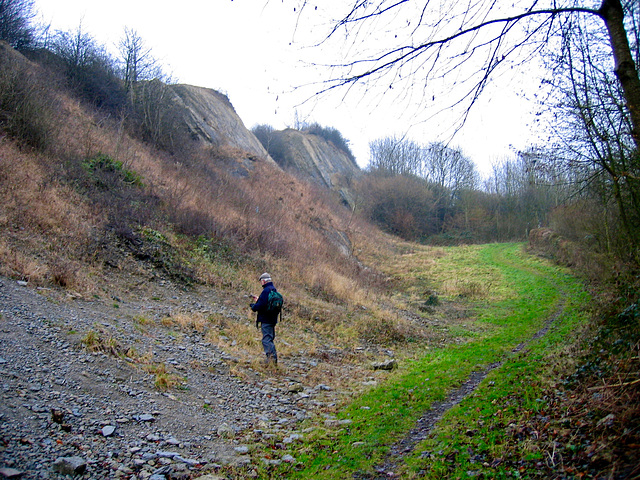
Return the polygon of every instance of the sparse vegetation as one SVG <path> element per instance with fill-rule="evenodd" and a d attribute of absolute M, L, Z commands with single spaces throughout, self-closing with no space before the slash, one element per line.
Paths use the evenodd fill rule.
<path fill-rule="evenodd" d="M 5 0 L 0 3 L 0 40 L 5 41 L 14 48 L 19 49 L 31 47 L 34 41 L 34 31 L 30 24 L 31 21 L 35 15 L 34 10 L 34 4 L 33 0 Z"/>
<path fill-rule="evenodd" d="M 124 351 L 123 347 L 118 342 L 115 338 L 101 331 L 89 330 L 82 339 L 81 342 L 90 352 L 101 352 L 110 354 L 114 356 L 120 356 Z"/>
<path fill-rule="evenodd" d="M 340 131 L 332 127 L 324 127 L 317 123 L 306 123 L 295 126 L 299 131 L 319 136 L 346 154 L 351 161 L 356 164 L 355 158 L 349 146 L 349 141 L 343 137 Z M 280 138 L 274 134 L 275 130 L 272 126 L 264 124 L 253 126 L 252 131 L 270 155 L 280 163 L 284 161 L 285 155 L 285 146 Z"/>
<path fill-rule="evenodd" d="M 165 364 L 151 364 L 144 367 L 148 372 L 155 375 L 154 385 L 158 390 L 163 391 L 178 387 L 183 383 L 183 378 L 178 375 L 167 372 Z"/>

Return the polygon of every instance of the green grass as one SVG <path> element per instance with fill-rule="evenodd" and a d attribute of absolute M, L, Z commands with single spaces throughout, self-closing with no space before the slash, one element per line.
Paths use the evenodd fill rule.
<path fill-rule="evenodd" d="M 432 433 L 432 437 L 404 460 L 403 478 L 466 478 L 470 473 L 486 468 L 477 463 L 477 450 L 490 460 L 512 452 L 502 452 L 500 440 L 503 431 L 490 421 L 499 409 L 500 425 L 518 420 L 520 414 L 542 408 L 538 394 L 545 382 L 546 357 L 571 339 L 571 332 L 583 322 L 584 305 L 587 300 L 577 281 L 561 269 L 524 253 L 519 243 L 448 249 L 427 272 L 399 266 L 397 271 L 409 297 L 424 289 L 455 279 L 458 286 L 451 289 L 450 301 L 472 281 L 488 291 L 469 302 L 476 316 L 468 321 L 470 334 L 459 324 L 449 330 L 463 342 L 427 351 L 420 359 L 404 364 L 381 385 L 365 393 L 340 409 L 337 419 L 351 422 L 332 428 L 320 426 L 307 435 L 307 443 L 292 452 L 299 464 L 279 468 L 288 478 L 347 479 L 356 474 L 372 474 L 374 467 L 383 463 L 393 443 L 404 437 L 423 413 L 466 380 L 472 372 L 482 370 L 494 362 L 505 361 L 502 367 L 491 372 L 475 393 L 449 412 L 444 420 Z M 552 330 L 538 341 L 530 340 L 553 315 L 559 315 Z M 511 352 L 519 343 L 530 341 L 527 351 L 515 356 Z M 513 473 L 491 467 L 491 479 Z M 407 260 L 419 263 L 421 255 L 430 255 L 426 249 Z M 479 430 L 471 437 L 466 433 L 469 428 Z M 426 457 L 421 452 L 432 452 Z"/>

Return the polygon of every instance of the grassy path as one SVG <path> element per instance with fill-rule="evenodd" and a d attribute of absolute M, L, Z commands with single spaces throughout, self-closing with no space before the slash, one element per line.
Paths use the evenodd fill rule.
<path fill-rule="evenodd" d="M 397 272 L 403 272 L 403 283 L 418 290 L 454 279 L 461 285 L 475 285 L 486 293 L 473 305 L 474 317 L 465 325 L 452 326 L 459 342 L 431 350 L 419 359 L 401 366 L 385 383 L 360 396 L 341 411 L 339 428 L 316 429 L 314 435 L 294 454 L 304 469 L 291 467 L 286 473 L 287 478 L 378 478 L 381 466 L 394 466 L 394 474 L 406 478 L 429 478 L 470 477 L 483 470 L 493 479 L 509 474 L 495 460 L 506 455 L 527 453 L 500 450 L 501 427 L 509 420 L 518 421 L 518 415 L 543 407 L 538 395 L 543 385 L 549 358 L 571 340 L 571 332 L 582 323 L 586 297 L 577 281 L 560 269 L 523 253 L 520 243 L 450 249 L 430 268 L 428 274 L 410 266 L 423 263 L 433 250 L 419 251 L 397 265 Z M 423 425 L 430 434 L 417 437 L 403 452 L 397 445 L 413 430 L 420 429 L 420 419 L 440 405 L 447 405 L 450 395 L 475 376 L 478 384 L 447 406 L 444 416 L 437 426 Z M 514 400 L 512 411 L 502 405 L 504 399 Z M 499 409 L 499 422 L 492 421 Z"/>

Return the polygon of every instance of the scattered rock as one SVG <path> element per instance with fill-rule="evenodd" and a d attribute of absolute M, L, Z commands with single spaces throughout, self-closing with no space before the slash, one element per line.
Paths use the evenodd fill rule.
<path fill-rule="evenodd" d="M 233 438 L 235 435 L 235 430 L 228 425 L 227 423 L 224 423 L 218 427 L 217 431 L 217 435 L 220 437 L 229 438 Z"/>
<path fill-rule="evenodd" d="M 16 469 L 10 468 L 0 468 L 0 476 L 1 478 L 12 479 L 16 479 L 22 476 L 24 472 L 21 471 Z"/>
<path fill-rule="evenodd" d="M 390 371 L 398 367 L 397 361 L 395 359 L 391 359 L 385 361 L 372 363 L 372 366 L 373 370 L 383 370 Z"/>
<path fill-rule="evenodd" d="M 169 296 L 172 305 L 146 299 L 121 298 L 115 310 L 112 301 L 84 298 L 74 302 L 65 301 L 64 293 L 51 290 L 45 295 L 0 277 L 0 343 L 2 350 L 0 361 L 0 402 L 4 408 L 0 414 L 0 468 L 0 478 L 37 479 L 47 473 L 54 478 L 73 477 L 149 480 L 152 475 L 165 480 L 185 480 L 196 477 L 201 465 L 238 466 L 251 464 L 251 446 L 242 446 L 237 433 L 254 428 L 262 441 L 284 446 L 301 438 L 291 432 L 313 410 L 322 408 L 325 403 L 313 399 L 332 390 L 328 385 L 307 386 L 305 372 L 318 365 L 314 360 L 302 360 L 285 384 L 267 377 L 248 382 L 229 374 L 228 362 L 219 348 L 195 330 L 180 337 L 166 334 L 172 330 L 161 325 L 160 319 L 169 317 L 172 310 L 202 311 L 201 297 L 187 292 Z M 150 365 L 165 365 L 171 375 L 176 365 L 189 366 L 179 374 L 188 388 L 160 391 L 155 384 L 156 375 L 137 363 L 136 352 L 148 352 Z M 107 349 L 92 350 L 79 340 L 93 332 L 100 343 L 112 340 L 127 352 L 124 358 Z M 239 320 L 230 308 L 211 304 L 206 310 Z"/>
<path fill-rule="evenodd" d="M 79 457 L 61 457 L 56 460 L 53 465 L 53 470 L 64 475 L 78 475 L 83 474 L 86 469 L 87 465 L 86 461 Z"/>
<path fill-rule="evenodd" d="M 303 435 L 294 433 L 283 439 L 283 443 L 285 444 L 289 444 L 303 439 Z"/>
<path fill-rule="evenodd" d="M 140 414 L 142 415 L 137 415 L 133 417 L 136 420 L 140 422 L 151 422 L 155 421 L 155 417 L 151 414 Z"/>
<path fill-rule="evenodd" d="M 289 387 L 288 390 L 289 393 L 299 393 L 304 391 L 304 388 L 302 384 L 294 384 Z"/>

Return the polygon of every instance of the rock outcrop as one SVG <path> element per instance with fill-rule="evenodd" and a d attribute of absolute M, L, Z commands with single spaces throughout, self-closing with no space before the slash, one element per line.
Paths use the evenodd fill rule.
<path fill-rule="evenodd" d="M 272 163 L 302 179 L 318 184 L 338 192 L 345 203 L 349 205 L 355 204 L 350 186 L 353 179 L 362 173 L 351 156 L 321 136 L 290 129 L 273 132 L 269 153 L 255 135 L 247 129 L 226 96 L 212 89 L 187 85 L 172 85 L 171 87 L 184 111 L 183 116 L 186 124 L 193 137 L 210 144 L 235 148 L 245 153 L 249 160 L 260 160 Z"/>
<path fill-rule="evenodd" d="M 281 168 L 307 180 L 317 183 L 339 192 L 343 201 L 349 205 L 354 205 L 350 187 L 352 180 L 361 174 L 361 170 L 352 158 L 348 154 L 320 136 L 291 129 L 273 132 L 273 143 L 272 156 Z"/>
<path fill-rule="evenodd" d="M 227 96 L 212 89 L 187 85 L 171 85 L 172 89 L 179 98 L 179 102 L 184 108 L 184 119 L 190 131 L 195 138 L 214 145 L 226 145 L 237 148 L 258 159 L 274 163 L 265 149 L 252 132 L 247 129 L 233 107 Z"/>

